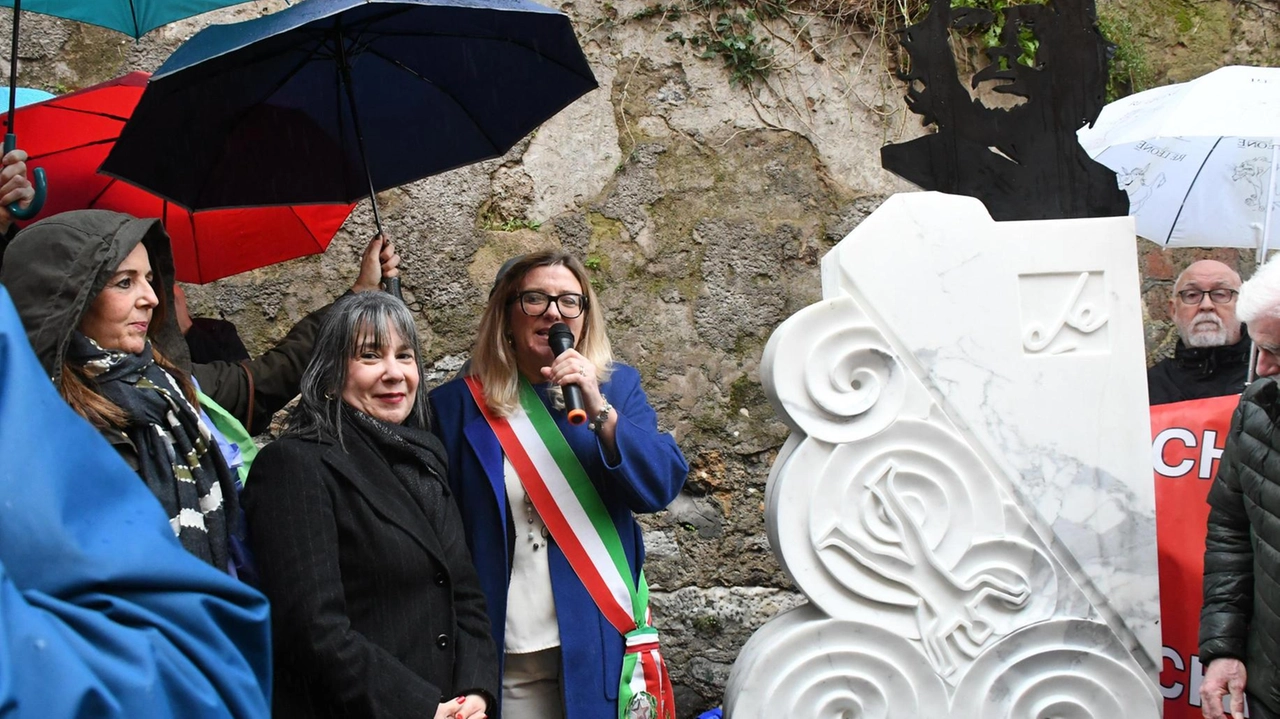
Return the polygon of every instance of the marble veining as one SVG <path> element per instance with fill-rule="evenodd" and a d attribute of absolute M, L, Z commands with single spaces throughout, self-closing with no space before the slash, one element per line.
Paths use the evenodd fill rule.
<path fill-rule="evenodd" d="M 824 300 L 800 311 L 777 327 L 766 348 L 761 373 L 765 391 L 792 432 L 773 466 L 766 493 L 766 525 L 774 554 L 811 603 L 771 619 L 744 648 L 729 680 L 725 705 L 730 717 L 1070 717 L 1159 717 L 1160 699 L 1154 679 L 1159 648 L 1153 493 L 1148 465 L 1140 322 L 1131 220 L 1127 218 L 996 224 L 975 200 L 928 193 L 892 197 L 823 260 Z"/>

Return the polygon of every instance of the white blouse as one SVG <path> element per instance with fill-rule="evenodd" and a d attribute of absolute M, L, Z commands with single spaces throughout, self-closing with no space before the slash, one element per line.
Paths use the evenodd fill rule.
<path fill-rule="evenodd" d="M 514 468 L 504 455 L 504 482 L 515 529 L 512 571 L 508 591 L 505 624 L 505 652 L 516 654 L 535 652 L 559 646 L 561 642 L 549 570 L 548 553 L 549 532 L 529 499 Z"/>

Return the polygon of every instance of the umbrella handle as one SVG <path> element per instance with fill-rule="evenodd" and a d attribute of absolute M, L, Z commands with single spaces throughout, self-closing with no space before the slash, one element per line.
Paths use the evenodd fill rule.
<path fill-rule="evenodd" d="M 35 190 L 35 194 L 30 204 L 24 210 L 17 202 L 8 206 L 8 212 L 14 219 L 25 220 L 33 218 L 42 210 L 47 194 L 47 187 L 46 176 L 43 168 L 35 168 L 32 174 L 32 183 Z M 8 132 L 5 137 L 3 154 L 7 154 L 16 148 L 16 135 Z"/>
<path fill-rule="evenodd" d="M 383 279 L 383 283 L 384 289 L 387 293 L 400 300 L 403 301 L 403 297 L 401 291 L 401 286 L 400 279 L 397 275 L 396 277 L 388 277 Z"/>

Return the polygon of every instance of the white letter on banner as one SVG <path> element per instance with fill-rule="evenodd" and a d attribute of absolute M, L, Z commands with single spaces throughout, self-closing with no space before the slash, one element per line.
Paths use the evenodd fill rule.
<path fill-rule="evenodd" d="M 1175 669 L 1180 672 L 1185 669 L 1185 665 L 1177 651 L 1171 647 L 1167 646 L 1163 646 L 1162 651 L 1163 659 L 1167 662 L 1172 663 Z M 1180 682 L 1175 682 L 1168 686 L 1161 684 L 1160 687 L 1162 696 L 1167 700 L 1176 700 L 1182 693 L 1185 685 Z"/>
<path fill-rule="evenodd" d="M 1205 430 L 1201 451 L 1198 475 L 1199 479 L 1210 479 L 1213 475 L 1212 469 L 1215 461 L 1223 455 L 1225 447 L 1221 448 L 1216 446 L 1217 432 L 1212 430 Z"/>
<path fill-rule="evenodd" d="M 1191 706 L 1197 707 L 1201 706 L 1200 693 L 1200 688 L 1203 678 L 1204 670 L 1198 655 L 1192 655 L 1191 660 L 1190 684 L 1188 700 Z"/>
<path fill-rule="evenodd" d="M 1152 460 L 1156 472 L 1163 476 L 1171 478 L 1177 478 L 1187 475 L 1195 465 L 1195 461 L 1189 458 L 1182 460 L 1177 466 L 1171 466 L 1165 463 L 1164 456 L 1164 449 L 1166 444 L 1173 440 L 1181 440 L 1184 446 L 1191 449 L 1197 446 L 1195 434 L 1184 428 L 1169 428 L 1160 432 L 1156 437 L 1153 443 Z"/>

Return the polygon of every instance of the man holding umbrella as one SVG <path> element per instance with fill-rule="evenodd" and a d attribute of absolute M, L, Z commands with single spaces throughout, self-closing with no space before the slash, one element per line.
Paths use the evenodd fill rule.
<path fill-rule="evenodd" d="M 8 208 L 15 203 L 23 207 L 27 207 L 35 196 L 35 191 L 27 177 L 26 152 L 17 149 L 5 154 L 0 160 L 0 259 L 5 248 L 17 229 Z"/>
<path fill-rule="evenodd" d="M 1280 261 L 1265 264 L 1239 291 L 1237 311 L 1258 351 L 1257 373 L 1261 379 L 1247 387 L 1236 410 L 1222 459 L 1208 497 L 1210 507 L 1204 560 L 1203 601 L 1199 633 L 1200 659 L 1207 668 L 1200 689 L 1202 715 L 1208 719 L 1223 719 L 1223 697 L 1230 696 L 1229 713 L 1235 719 L 1242 719 L 1246 690 L 1252 719 L 1280 718 L 1280 436 L 1275 419 L 1280 413 L 1280 313 Z"/>

